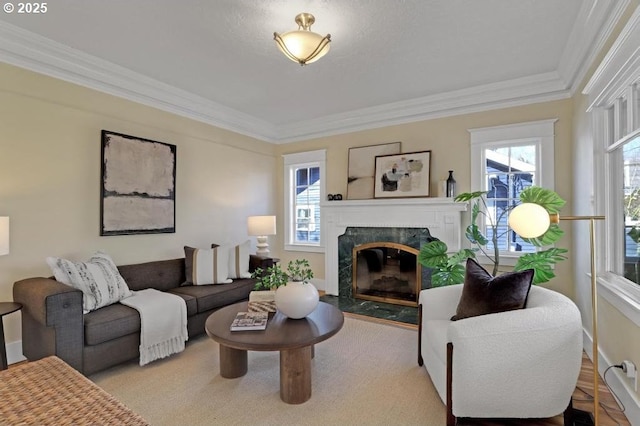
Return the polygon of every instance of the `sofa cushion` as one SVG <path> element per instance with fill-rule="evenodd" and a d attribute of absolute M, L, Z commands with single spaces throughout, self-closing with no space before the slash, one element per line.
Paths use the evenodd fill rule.
<path fill-rule="evenodd" d="M 251 274 L 249 271 L 250 247 L 250 240 L 247 240 L 240 244 L 230 247 L 228 266 L 228 277 L 234 279 L 251 278 Z"/>
<path fill-rule="evenodd" d="M 458 304 L 456 313 L 451 319 L 453 321 L 476 316 L 524 308 L 534 275 L 534 269 L 517 272 L 510 272 L 494 277 L 473 259 L 468 258 L 466 266 L 465 279 L 461 296 Z"/>
<path fill-rule="evenodd" d="M 197 309 L 198 313 L 204 312 L 248 299 L 249 293 L 252 291 L 256 281 L 252 279 L 238 279 L 229 284 L 218 285 L 183 286 L 172 291 L 172 293 L 179 294 L 185 294 L 196 298 L 197 302 Z"/>
<path fill-rule="evenodd" d="M 229 278 L 229 253 L 231 248 L 228 246 L 219 246 L 209 249 L 201 249 L 185 246 L 184 249 L 185 253 L 186 285 L 226 284 L 232 282 Z"/>
<path fill-rule="evenodd" d="M 141 290 L 149 288 L 154 288 L 162 291 L 166 291 L 172 288 L 179 287 L 185 280 L 185 265 L 184 258 L 156 261 L 137 264 L 119 266 L 118 269 L 131 290 Z"/>
<path fill-rule="evenodd" d="M 56 280 L 83 291 L 83 312 L 87 313 L 96 309 L 113 304 L 124 298 L 131 296 L 131 291 L 109 255 L 99 251 L 86 262 L 76 262 L 56 257 L 47 257 L 46 261 L 53 273 Z"/>
<path fill-rule="evenodd" d="M 185 301 L 187 309 L 187 316 L 189 317 L 194 315 L 198 312 L 197 307 L 197 302 L 196 298 L 187 294 L 181 293 L 180 294 L 179 289 L 171 289 L 167 292 L 182 297 Z"/>
<path fill-rule="evenodd" d="M 118 302 L 109 306 L 104 307 L 84 315 L 84 322 L 85 344 L 90 346 L 102 343 L 134 333 L 139 333 L 141 326 L 140 317 L 138 311 L 132 308 L 123 305 Z"/>

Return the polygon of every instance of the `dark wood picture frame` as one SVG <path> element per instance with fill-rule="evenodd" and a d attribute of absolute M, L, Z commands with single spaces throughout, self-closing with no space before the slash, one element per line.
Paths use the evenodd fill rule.
<path fill-rule="evenodd" d="M 382 156 L 376 156 L 375 161 L 375 179 L 374 198 L 395 198 L 426 197 L 430 197 L 430 174 L 431 150 Z"/>
<path fill-rule="evenodd" d="M 176 148 L 174 145 L 105 130 L 101 131 L 101 178 L 100 201 L 100 236 L 142 234 L 175 233 Z"/>

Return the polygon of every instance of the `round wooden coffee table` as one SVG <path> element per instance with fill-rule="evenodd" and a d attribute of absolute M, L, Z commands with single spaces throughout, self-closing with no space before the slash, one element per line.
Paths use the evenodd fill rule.
<path fill-rule="evenodd" d="M 266 330 L 254 331 L 230 331 L 230 325 L 238 312 L 248 311 L 247 301 L 222 308 L 209 316 L 205 325 L 206 333 L 220 345 L 220 373 L 222 377 L 229 378 L 242 377 L 247 371 L 247 351 L 280 351 L 280 396 L 285 403 L 300 404 L 311 398 L 311 362 L 313 351 L 313 345 L 329 338 L 337 333 L 343 327 L 344 317 L 340 310 L 329 304 L 320 301 L 314 312 L 302 319 L 289 319 L 278 311 L 269 319 Z"/>

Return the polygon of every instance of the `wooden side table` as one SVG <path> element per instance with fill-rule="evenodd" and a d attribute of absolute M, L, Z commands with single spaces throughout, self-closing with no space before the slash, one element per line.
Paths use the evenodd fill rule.
<path fill-rule="evenodd" d="M 17 311 L 21 309 L 22 305 L 16 302 L 0 302 L 0 370 L 6 370 L 8 367 L 8 363 L 7 359 L 5 341 L 3 324 L 3 320 L 4 316 Z"/>

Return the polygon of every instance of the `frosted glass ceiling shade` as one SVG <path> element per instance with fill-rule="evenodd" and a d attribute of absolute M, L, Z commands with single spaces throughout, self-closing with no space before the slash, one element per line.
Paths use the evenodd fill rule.
<path fill-rule="evenodd" d="M 509 226 L 519 235 L 524 238 L 535 238 L 540 236 L 546 232 L 551 223 L 550 216 L 546 209 L 540 205 L 533 203 L 523 203 L 514 208 L 509 214 Z"/>
<path fill-rule="evenodd" d="M 330 33 L 323 37 L 319 34 L 315 33 L 310 30 L 311 25 L 315 22 L 314 16 L 308 13 L 302 13 L 296 16 L 295 20 L 298 25 L 298 30 L 287 32 L 283 34 L 274 33 L 274 39 L 280 51 L 293 61 L 303 65 L 315 62 L 322 57 L 329 51 L 331 38 Z"/>
<path fill-rule="evenodd" d="M 9 217 L 0 217 L 0 255 L 5 255 L 9 254 Z"/>

